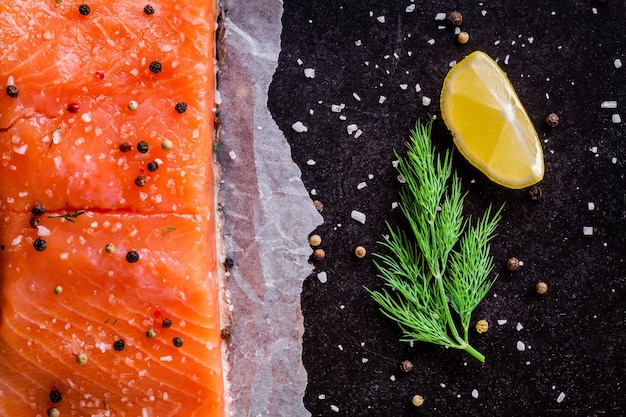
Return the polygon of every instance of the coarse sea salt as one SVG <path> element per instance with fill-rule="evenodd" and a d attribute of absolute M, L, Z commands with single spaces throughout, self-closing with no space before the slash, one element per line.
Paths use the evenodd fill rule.
<path fill-rule="evenodd" d="M 479 396 L 479 391 L 478 393 L 477 389 L 473 389 L 472 394 L 471 392 L 472 397 L 477 399 Z"/>
<path fill-rule="evenodd" d="M 613 109 L 618 107 L 618 105 L 617 101 L 613 100 L 606 100 L 608 101 L 603 101 L 601 104 L 601 108 L 606 109 Z"/>
<path fill-rule="evenodd" d="M 497 320 L 498 325 L 503 325 L 507 323 L 507 320 L 505 319 L 499 319 L 501 320 Z"/>
<path fill-rule="evenodd" d="M 357 131 L 358 130 L 358 126 L 355 124 L 351 124 L 347 126 L 347 133 L 350 135 Z"/>
<path fill-rule="evenodd" d="M 330 407 L 332 411 L 337 412 L 339 412 L 339 407 L 338 407 L 335 405 L 331 405 Z"/>
<path fill-rule="evenodd" d="M 446 13 L 443 13 L 441 12 L 436 14 L 435 19 L 437 21 L 442 21 L 446 19 Z"/>
<path fill-rule="evenodd" d="M 612 114 L 611 119 L 613 123 L 621 123 L 621 116 L 618 114 Z"/>
<path fill-rule="evenodd" d="M 583 235 L 588 236 L 594 235 L 593 234 L 593 227 L 591 226 L 584 226 L 583 229 Z"/>
<path fill-rule="evenodd" d="M 516 345 L 518 351 L 525 351 L 526 347 L 523 341 L 518 341 Z"/>
<path fill-rule="evenodd" d="M 293 130 L 299 133 L 307 132 L 308 130 L 308 128 L 300 121 L 296 121 L 292 126 Z"/>
<path fill-rule="evenodd" d="M 405 12 L 410 13 L 414 11 L 416 6 L 415 4 L 410 4 L 412 5 L 407 6 L 405 10 Z"/>
<path fill-rule="evenodd" d="M 326 283 L 327 281 L 327 273 L 324 271 L 322 271 L 317 274 L 317 276 L 318 280 L 322 283 Z"/>
<path fill-rule="evenodd" d="M 565 398 L 565 393 L 561 392 L 560 393 L 557 398 L 557 400 L 556 398 L 557 403 L 561 403 Z"/>
<path fill-rule="evenodd" d="M 619 58 L 614 60 L 614 64 L 615 68 L 619 69 L 620 68 L 622 67 L 622 63 L 621 58 L 620 60 Z"/>
<path fill-rule="evenodd" d="M 306 68 L 305 67 L 304 72 L 305 77 L 310 78 L 315 78 L 315 69 L 311 68 Z"/>
<path fill-rule="evenodd" d="M 351 218 L 363 224 L 365 224 L 366 220 L 366 215 L 360 211 L 354 210 L 351 212 Z"/>
<path fill-rule="evenodd" d="M 422 98 L 422 102 L 423 106 L 429 106 L 431 103 L 432 99 L 430 97 L 424 96 Z"/>

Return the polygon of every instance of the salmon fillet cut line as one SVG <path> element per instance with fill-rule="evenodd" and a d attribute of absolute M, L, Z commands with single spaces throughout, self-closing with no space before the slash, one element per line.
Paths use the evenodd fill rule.
<path fill-rule="evenodd" d="M 0 4 L 0 101 L 0 389 L 0 416 L 43 416 L 164 417 L 223 417 L 226 413 L 220 309 L 220 277 L 217 260 L 217 230 L 215 210 L 213 145 L 215 72 L 214 59 L 216 8 L 215 0 L 164 1 L 96 0 L 87 3 L 64 0 L 33 0 Z"/>

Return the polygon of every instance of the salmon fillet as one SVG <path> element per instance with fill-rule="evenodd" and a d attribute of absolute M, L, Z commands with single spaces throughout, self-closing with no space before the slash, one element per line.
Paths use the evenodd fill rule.
<path fill-rule="evenodd" d="M 169 1 L 100 0 L 83 3 L 66 0 L 33 0 L 0 3 L 0 81 L 6 88 L 0 95 L 0 382 L 0 416 L 75 416 L 208 417 L 225 415 L 220 316 L 219 273 L 217 263 L 213 155 L 214 42 L 216 2 L 207 0 Z"/>

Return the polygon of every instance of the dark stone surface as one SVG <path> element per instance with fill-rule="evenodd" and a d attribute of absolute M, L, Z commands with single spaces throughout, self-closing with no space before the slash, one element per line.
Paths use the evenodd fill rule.
<path fill-rule="evenodd" d="M 315 272 L 304 283 L 302 298 L 305 327 L 303 360 L 309 376 L 305 404 L 314 416 L 617 416 L 626 415 L 625 338 L 626 275 L 624 271 L 626 220 L 626 187 L 624 163 L 626 159 L 626 67 L 617 69 L 613 61 L 619 57 L 626 65 L 626 11 L 624 1 L 513 1 L 417 2 L 414 12 L 405 12 L 411 1 L 284 0 L 282 51 L 270 93 L 269 109 L 291 145 L 293 159 L 301 167 L 304 184 L 324 205 L 324 224 L 317 229 L 327 258 L 315 262 Z M 541 201 L 530 201 L 527 190 L 511 190 L 492 183 L 455 152 L 454 165 L 467 192 L 466 213 L 479 215 L 490 205 L 506 205 L 492 250 L 501 275 L 472 318 L 489 320 L 491 330 L 480 336 L 473 331 L 469 341 L 487 357 L 484 364 L 460 351 L 419 343 L 412 347 L 398 340 L 401 335 L 396 325 L 381 314 L 363 287 L 381 288 L 370 255 L 358 261 L 352 254 L 355 246 L 364 245 L 370 253 L 382 251 L 377 242 L 386 231 L 385 221 L 402 226 L 401 211 L 391 209 L 400 188 L 392 163 L 394 149 L 404 153 L 403 143 L 417 120 L 439 115 L 439 93 L 451 61 L 458 61 L 474 50 L 481 50 L 498 60 L 519 94 L 543 142 L 546 170 Z M 440 29 L 434 15 L 457 8 L 464 14 L 463 29 L 472 35 L 469 44 L 457 45 L 452 28 Z M 453 147 L 452 139 L 440 117 L 434 123 L 433 140 L 439 150 Z M 525 263 L 515 274 L 505 270 L 509 256 L 516 256 Z M 553 130 L 543 121 L 549 112 L 558 113 L 561 123 Z M 533 288 L 539 279 L 548 283 L 549 293 L 538 297 Z M 354 208 L 368 215 L 365 225 L 355 222 L 349 215 Z M 416 365 L 408 375 L 399 370 L 399 363 L 407 358 Z M 364 132 L 359 138 L 347 134 L 346 127 L 353 122 Z M 419 410 L 409 403 L 415 393 L 426 398 Z M 617 100 L 617 110 L 599 108 L 603 100 Z M 291 125 L 302 120 L 309 132 L 295 133 Z M 315 68 L 316 78 L 305 78 L 303 68 Z M 331 104 L 346 104 L 341 113 L 331 113 Z M 325 270 L 329 280 L 322 284 L 315 275 Z M 583 236 L 583 225 L 595 228 L 592 236 Z M 612 124 L 611 114 L 619 113 L 624 121 Z M 422 105 L 422 95 L 433 99 L 429 106 Z M 526 343 L 525 352 L 515 348 L 518 341 Z M 556 402 L 560 392 L 566 393 L 563 402 Z M 364 181 L 368 186 L 358 191 L 357 184 Z M 379 95 L 388 97 L 379 105 Z"/>

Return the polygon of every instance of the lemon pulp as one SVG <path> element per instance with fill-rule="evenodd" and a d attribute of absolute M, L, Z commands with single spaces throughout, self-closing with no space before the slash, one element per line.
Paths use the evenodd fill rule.
<path fill-rule="evenodd" d="M 542 180 L 544 173 L 543 153 L 539 139 L 532 123 L 507 77 L 494 60 L 480 50 L 469 55 L 450 70 L 444 81 L 441 96 L 441 110 L 444 121 L 452 133 L 456 146 L 467 160 L 496 183 L 514 189 L 524 188 Z"/>

